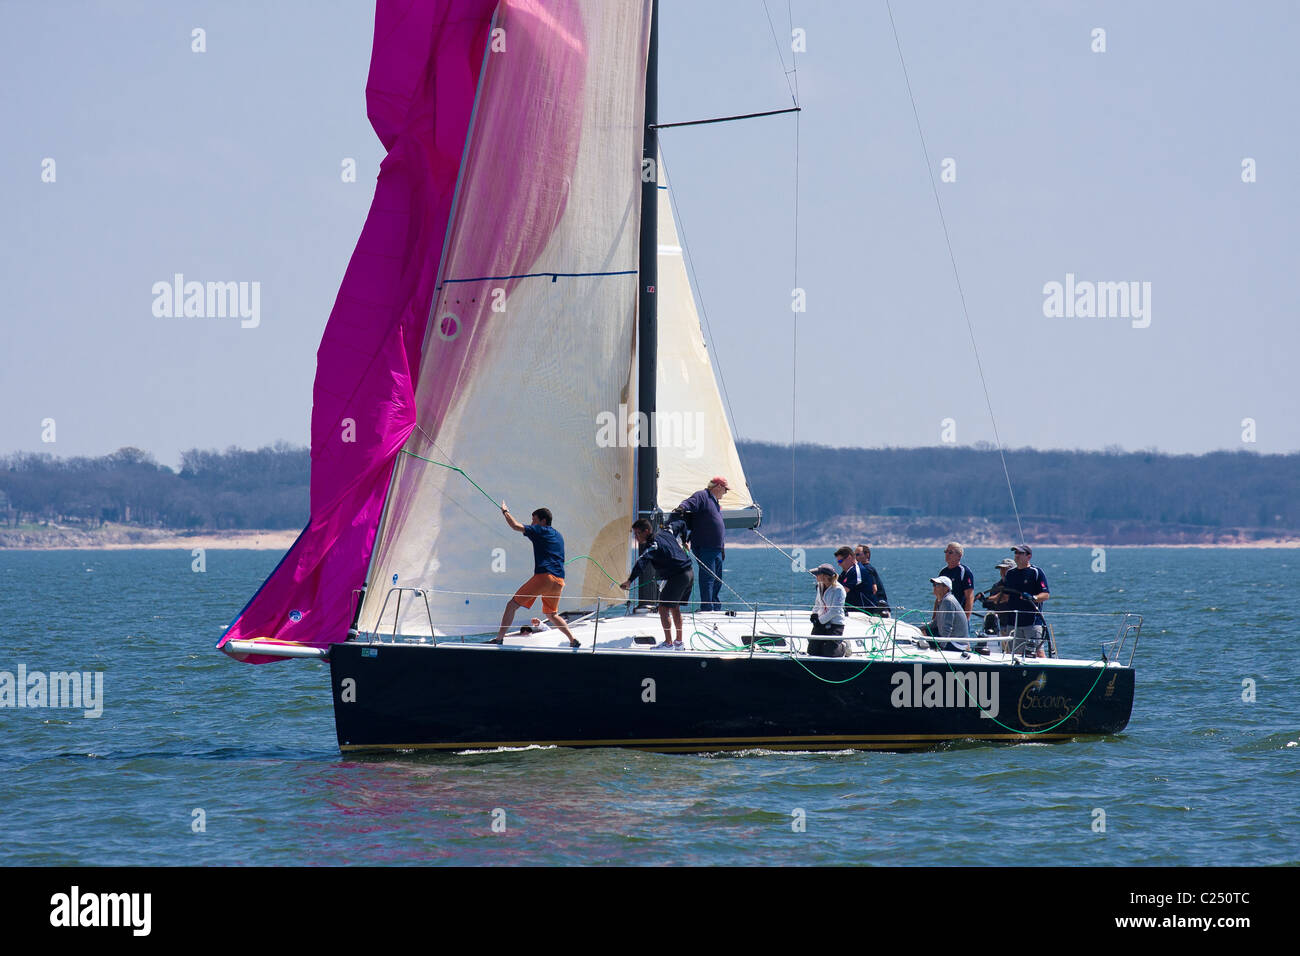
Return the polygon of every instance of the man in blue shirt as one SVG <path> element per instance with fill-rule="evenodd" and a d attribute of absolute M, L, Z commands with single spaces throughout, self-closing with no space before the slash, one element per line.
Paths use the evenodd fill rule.
<path fill-rule="evenodd" d="M 665 582 L 659 596 L 659 614 L 665 637 L 664 643 L 660 647 L 683 647 L 683 626 L 680 605 L 689 600 L 693 584 L 693 569 L 690 556 L 678 545 L 677 536 L 683 529 L 683 521 L 673 521 L 655 533 L 647 519 L 639 519 L 632 525 L 632 532 L 643 549 L 626 580 L 619 586 L 624 590 L 629 590 L 632 584 L 648 566 L 652 566 L 657 577 Z M 676 629 L 677 638 L 674 644 L 670 628 L 670 618 Z"/>
<path fill-rule="evenodd" d="M 1005 588 L 1012 593 L 1011 608 L 1016 611 L 1012 653 L 1024 657 L 1047 657 L 1044 646 L 1045 621 L 1040 610 L 1042 603 L 1051 597 L 1044 573 L 1030 562 L 1032 551 L 1030 547 L 1022 544 L 1012 548 L 1016 567 L 1007 571 L 1004 581 Z"/>
<path fill-rule="evenodd" d="M 857 610 L 875 609 L 875 603 L 872 594 L 873 586 L 871 576 L 855 559 L 852 548 L 845 546 L 837 549 L 834 554 L 840 573 L 838 577 L 839 583 L 845 588 L 846 594 L 845 601 L 846 609 Z"/>
<path fill-rule="evenodd" d="M 858 546 L 855 552 L 855 559 L 863 570 L 865 576 L 870 579 L 871 587 L 868 589 L 876 611 L 882 616 L 886 617 L 890 616 L 887 596 L 883 582 L 875 568 L 871 563 L 871 548 L 866 544 Z"/>
<path fill-rule="evenodd" d="M 1015 624 L 1016 612 L 1008 610 L 1012 605 L 1012 600 L 1015 593 L 1006 587 L 1006 574 L 1016 565 L 1012 559 L 1004 558 L 994 567 L 1000 574 L 999 581 L 985 592 L 976 593 L 975 597 L 990 614 L 985 617 L 985 633 L 992 633 L 994 627 L 1000 636 L 1012 636 Z M 1004 653 L 1010 649 L 1010 642 L 1000 642 Z"/>
<path fill-rule="evenodd" d="M 969 568 L 962 563 L 963 549 L 961 545 L 955 542 L 950 542 L 944 551 L 946 564 L 937 575 L 948 577 L 951 582 L 952 595 L 963 610 L 968 622 L 972 612 L 974 593 L 974 585 L 973 574 Z"/>
<path fill-rule="evenodd" d="M 700 611 L 720 610 L 719 598 L 725 554 L 725 528 L 720 507 L 720 500 L 730 487 L 725 478 L 720 476 L 712 479 L 706 489 L 695 493 L 682 502 L 674 513 L 683 516 L 690 533 L 690 549 L 702 567 L 699 581 Z"/>
<path fill-rule="evenodd" d="M 512 516 L 503 501 L 501 508 L 503 516 L 512 530 L 519 531 L 532 542 L 534 551 L 534 574 L 518 591 L 505 608 L 497 637 L 487 642 L 501 645 L 518 609 L 531 607 L 540 596 L 545 618 L 568 638 L 572 648 L 581 646 L 558 613 L 558 603 L 564 584 L 564 544 L 562 536 L 552 526 L 552 515 L 548 508 L 539 508 L 531 514 L 533 524 L 525 526 Z"/>

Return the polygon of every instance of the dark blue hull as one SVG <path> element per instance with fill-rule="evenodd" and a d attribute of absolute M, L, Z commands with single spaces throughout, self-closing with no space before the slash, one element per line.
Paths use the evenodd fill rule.
<path fill-rule="evenodd" d="M 1004 666 L 976 662 L 908 662 L 794 659 L 777 655 L 723 658 L 691 653 L 601 654 L 449 644 L 440 646 L 342 644 L 332 645 L 329 656 L 338 740 L 341 750 L 396 749 L 473 749 L 512 746 L 624 747 L 667 752 L 703 752 L 757 748 L 794 750 L 919 749 L 953 739 L 1052 740 L 1120 732 L 1128 724 L 1133 700 L 1134 670 L 1063 664 Z"/>

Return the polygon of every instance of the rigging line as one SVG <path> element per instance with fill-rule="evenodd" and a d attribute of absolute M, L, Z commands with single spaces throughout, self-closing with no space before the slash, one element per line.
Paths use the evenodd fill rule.
<path fill-rule="evenodd" d="M 464 477 L 486 498 L 493 503 L 496 508 L 500 510 L 501 505 L 497 502 L 461 468 L 418 455 L 405 449 L 401 449 L 400 453 L 405 454 L 416 459 L 442 467 L 458 473 Z"/>
<path fill-rule="evenodd" d="M 746 600 L 743 595 L 704 564 L 693 551 L 689 552 L 697 565 L 703 570 L 712 576 L 721 585 L 735 594 L 745 606 L 754 611 L 755 606 Z"/>
<path fill-rule="evenodd" d="M 931 186 L 949 255 L 983 390 L 1017 525 L 1020 541 L 1025 541 L 1023 529 L 1001 441 L 973 328 L 950 237 L 921 124 L 892 11 L 890 0 L 884 0 L 887 10 L 909 96 Z"/>
<path fill-rule="evenodd" d="M 416 431 L 424 436 L 424 440 L 438 449 L 438 454 L 447 459 L 456 468 L 461 467 L 456 464 L 456 459 L 447 454 L 447 450 L 445 449 L 435 441 L 432 435 L 425 431 L 424 426 L 419 423 L 419 421 L 415 421 Z M 413 454 L 405 449 L 399 449 L 399 451 L 404 451 L 413 458 L 420 458 L 420 455 Z M 497 499 L 487 495 L 493 504 L 497 503 Z M 426 463 L 433 459 L 424 458 Z M 433 462 L 433 464 L 442 464 L 442 462 Z M 473 486 L 481 491 L 477 484 Z M 468 475 L 464 477 L 470 477 Z"/>
<path fill-rule="evenodd" d="M 441 289 L 447 285 L 459 283 L 466 283 L 484 281 L 501 281 L 527 278 L 550 277 L 553 283 L 560 277 L 570 278 L 585 277 L 600 277 L 636 274 L 636 270 L 622 270 L 624 271 L 588 272 L 542 272 L 523 274 L 453 278 L 444 279 L 438 288 Z"/>
<path fill-rule="evenodd" d="M 791 70 L 787 70 L 785 66 L 784 55 L 779 39 L 777 37 L 772 19 L 767 6 L 767 0 L 762 0 L 762 4 L 777 51 L 785 79 L 793 101 L 797 107 L 798 103 L 795 91 L 790 79 Z"/>
<path fill-rule="evenodd" d="M 798 96 L 799 92 L 797 68 L 797 57 L 792 43 L 791 67 L 796 105 L 798 102 Z M 789 30 L 792 41 L 794 34 L 792 7 L 792 0 L 787 0 L 787 10 Z"/>
<path fill-rule="evenodd" d="M 499 509 L 500 504 L 469 476 L 462 468 L 418 455 L 405 449 L 401 449 L 400 453 L 437 466 L 459 473 L 469 481 L 473 486 Z M 598 561 L 588 555 L 580 555 L 566 561 L 567 566 L 575 561 L 584 559 L 593 563 L 615 586 L 619 583 L 608 573 Z M 468 511 L 462 508 L 465 513 L 470 516 Z M 425 431 L 421 428 L 421 432 Z"/>
<path fill-rule="evenodd" d="M 778 551 L 791 560 L 792 566 L 798 561 L 791 553 L 787 552 L 774 542 L 769 539 L 755 528 L 750 529 L 754 533 L 770 546 Z"/>
<path fill-rule="evenodd" d="M 734 436 L 739 442 L 740 433 L 723 374 L 719 354 L 716 348 L 716 342 L 709 323 L 701 286 L 687 239 L 684 223 L 673 190 L 669 189 L 669 199 L 680 233 L 681 244 L 691 276 L 694 280 L 694 290 L 699 299 L 701 313 L 709 339 L 709 346 L 715 358 L 712 364 L 717 374 L 722 390 Z M 661 161 L 664 157 L 662 139 L 659 144 Z M 665 160 L 665 173 L 667 164 Z"/>
<path fill-rule="evenodd" d="M 499 527 L 493 527 L 471 512 L 468 508 L 457 501 L 448 494 L 444 493 L 445 499 L 467 517 L 485 529 L 494 537 L 505 540 L 506 536 Z M 460 468 L 420 456 L 405 449 L 399 449 L 399 455 L 402 454 L 461 473 L 468 480 L 481 492 L 484 491 Z"/>
<path fill-rule="evenodd" d="M 795 107 L 744 114 L 740 114 L 700 120 L 651 125 L 649 128 L 658 130 L 688 126 L 706 125 L 745 119 L 800 112 L 802 108 L 796 105 Z"/>

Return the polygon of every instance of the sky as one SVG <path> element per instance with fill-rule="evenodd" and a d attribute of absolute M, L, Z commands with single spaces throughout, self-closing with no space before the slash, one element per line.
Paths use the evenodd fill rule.
<path fill-rule="evenodd" d="M 662 141 L 714 353 L 740 439 L 869 447 L 993 441 L 980 366 L 1005 447 L 1285 452 L 1300 450 L 1295 381 L 1300 293 L 1296 278 L 1300 140 L 1300 4 L 893 1 L 893 17 L 931 162 L 927 167 L 885 0 L 766 0 L 733 0 L 664 0 L 661 15 L 661 123 L 789 107 L 796 80 L 801 114 L 663 131 Z M 382 149 L 364 114 L 374 6 L 361 0 L 0 2 L 0 450 L 98 456 L 131 444 L 174 466 L 184 449 L 308 442 L 316 347 L 372 196 Z M 185 279 L 259 283 L 258 322 L 156 316 L 154 284 Z M 1138 295 L 1123 315 L 1051 314 L 1050 283 L 1123 283 Z M 931 187 L 932 171 L 951 242 L 951 258 Z M 807 311 L 791 311 L 793 289 L 803 289 Z M 194 29 L 204 30 L 205 51 L 192 50 Z M 791 52 L 792 27 L 803 37 L 804 52 Z M 354 160 L 355 183 L 340 174 Z"/>

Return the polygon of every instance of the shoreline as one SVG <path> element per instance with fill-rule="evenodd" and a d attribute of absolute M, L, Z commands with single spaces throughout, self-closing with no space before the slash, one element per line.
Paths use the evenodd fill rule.
<path fill-rule="evenodd" d="M 114 528 L 104 533 L 56 528 L 37 531 L 11 531 L 0 528 L 0 551 L 42 551 L 193 550 L 271 550 L 288 551 L 301 532 L 292 530 L 260 530 L 186 533 L 156 529 L 130 529 Z"/>
<path fill-rule="evenodd" d="M 290 530 L 257 530 L 218 532 L 179 533 L 152 529 L 115 529 L 105 534 L 69 529 L 51 529 L 39 531 L 0 531 L 0 551 L 68 551 L 169 550 L 288 550 L 301 532 Z M 1112 544 L 1076 540 L 1058 541 L 1034 539 L 1034 548 L 1115 549 L 1153 548 L 1182 549 L 1276 550 L 1300 549 L 1300 539 L 1273 538 L 1254 541 L 1155 542 Z M 900 542 L 874 539 L 867 535 L 874 551 L 895 550 L 929 550 L 945 544 L 937 540 Z M 795 544 L 773 539 L 779 548 L 801 547 L 807 552 L 833 549 L 844 543 L 853 546 L 860 542 L 857 536 Z M 772 546 L 762 542 L 728 542 L 727 549 L 743 550 L 766 549 Z M 987 543 L 977 542 L 962 542 L 967 550 L 1010 548 L 1007 542 Z"/>
<path fill-rule="evenodd" d="M 1073 541 L 1064 542 L 1042 541 L 1035 539 L 1031 546 L 1037 549 L 1061 548 L 1066 549 L 1089 549 L 1098 547 L 1106 549 L 1136 549 L 1140 548 L 1261 550 L 1300 549 L 1300 539 L 1269 539 L 1256 542 L 1160 542 L 1113 544 Z M 944 547 L 947 542 L 913 543 L 900 544 L 872 541 L 871 546 L 874 553 L 886 550 L 930 550 Z M 842 541 L 790 544 L 777 540 L 776 544 L 782 548 L 799 547 L 807 551 L 813 549 L 834 549 L 844 544 L 852 547 L 859 543 L 855 538 Z M 965 551 L 1004 548 L 1009 552 L 1012 545 L 1004 543 L 962 543 Z M 727 549 L 747 550 L 769 548 L 767 543 L 728 543 Z"/>

